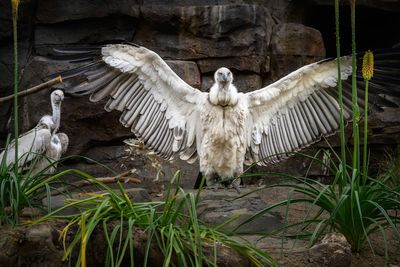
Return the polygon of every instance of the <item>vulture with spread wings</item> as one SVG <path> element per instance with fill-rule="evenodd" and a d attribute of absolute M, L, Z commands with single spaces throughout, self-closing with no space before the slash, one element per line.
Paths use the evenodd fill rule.
<path fill-rule="evenodd" d="M 177 157 L 190 163 L 199 158 L 200 170 L 205 176 L 208 185 L 218 184 L 224 178 L 236 177 L 243 172 L 243 164 L 257 163 L 263 165 L 276 162 L 288 157 L 291 153 L 304 148 L 335 132 L 339 127 L 339 111 L 337 87 L 337 59 L 325 60 L 304 66 L 279 80 L 261 89 L 247 93 L 239 93 L 234 85 L 232 72 L 226 68 L 220 68 L 214 73 L 215 82 L 207 93 L 192 87 L 176 75 L 160 56 L 146 48 L 132 44 L 111 44 L 100 47 L 56 50 L 59 58 L 67 59 L 71 62 L 86 63 L 79 67 L 63 73 L 64 84 L 66 92 L 73 95 L 90 95 L 90 100 L 94 102 L 107 98 L 106 111 L 117 110 L 121 112 L 120 122 L 128 128 L 151 149 L 166 160 L 172 160 Z M 391 49 L 375 53 L 375 76 L 370 83 L 370 100 L 380 106 L 387 106 L 393 104 L 379 95 L 384 93 L 396 94 L 400 93 L 400 50 Z M 344 117 L 347 122 L 351 119 L 351 97 L 350 82 L 344 81 Z M 340 57 L 341 71 L 341 79 L 347 80 L 352 73 L 351 56 Z M 364 94 L 360 91 L 359 102 L 362 108 Z"/>

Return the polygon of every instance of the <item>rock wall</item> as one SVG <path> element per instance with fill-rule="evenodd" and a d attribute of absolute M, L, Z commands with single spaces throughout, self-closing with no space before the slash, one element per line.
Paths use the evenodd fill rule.
<path fill-rule="evenodd" d="M 308 1 L 302 4 L 290 1 L 202 0 L 176 0 L 172 1 L 152 0 L 147 1 L 135 0 L 97 0 L 91 1 L 71 0 L 67 2 L 59 0 L 21 0 L 19 23 L 19 50 L 21 74 L 21 89 L 38 84 L 50 74 L 70 68 L 72 64 L 49 60 L 46 56 L 53 47 L 67 45 L 103 43 L 112 40 L 126 40 L 145 46 L 160 54 L 179 75 L 190 84 L 202 90 L 207 90 L 212 83 L 213 72 L 223 65 L 233 70 L 238 90 L 246 92 L 256 89 L 273 81 L 302 65 L 325 58 L 325 44 L 320 30 L 304 25 L 312 8 L 326 5 L 328 1 Z M 127 155 L 122 141 L 131 136 L 130 132 L 118 123 L 119 113 L 106 113 L 102 107 L 104 103 L 91 104 L 86 98 L 66 98 L 62 107 L 62 130 L 70 136 L 69 155 L 84 155 L 109 166 L 119 172 L 125 169 L 136 168 L 139 176 L 150 178 L 155 175 L 150 162 L 145 156 L 133 158 Z M 0 1 L 0 28 L 0 96 L 11 94 L 12 80 L 11 26 L 9 1 Z M 42 115 L 50 111 L 48 90 L 21 99 L 21 126 L 23 130 L 33 127 Z M 187 179 L 184 185 L 191 186 L 198 170 L 198 166 L 177 162 L 172 164 L 162 163 L 167 180 L 176 169 L 182 169 Z M 11 104 L 0 106 L 0 132 L 3 143 L 10 124 Z M 108 171 L 86 160 L 71 160 L 66 164 L 82 168 L 96 175 L 105 175 Z M 300 173 L 305 170 L 305 162 L 300 160 L 300 164 L 287 161 L 276 168 Z M 379 131 L 377 141 L 383 140 L 379 134 L 384 134 L 390 143 L 398 143 L 397 126 L 387 133 Z M 396 120 L 389 112 L 388 116 L 381 116 L 375 124 L 377 128 L 382 129 L 381 121 Z M 364 1 L 363 4 L 376 8 L 376 1 Z M 377 6 L 384 9 L 391 4 Z"/>

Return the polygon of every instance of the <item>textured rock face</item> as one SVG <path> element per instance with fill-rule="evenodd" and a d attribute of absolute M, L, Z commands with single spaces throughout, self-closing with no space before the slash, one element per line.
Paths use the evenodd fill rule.
<path fill-rule="evenodd" d="M 50 74 L 73 67 L 69 62 L 56 62 L 45 57 L 54 46 L 105 43 L 111 40 L 122 40 L 131 41 L 145 46 L 160 54 L 180 77 L 193 86 L 205 91 L 213 84 L 213 72 L 220 67 L 225 66 L 233 70 L 236 85 L 240 91 L 246 92 L 257 89 L 281 77 L 292 70 L 325 57 L 324 43 L 319 30 L 302 25 L 307 15 L 302 6 L 292 1 L 222 0 L 178 0 L 170 1 L 152 0 L 148 1 L 134 0 L 124 0 L 120 1 L 104 0 L 85 1 L 75 0 L 67 2 L 59 0 L 26 0 L 21 2 L 19 26 L 20 30 L 19 38 L 21 78 L 21 87 L 26 88 L 38 84 Z M 126 161 L 125 147 L 121 141 L 133 134 L 118 123 L 119 113 L 108 113 L 102 109 L 104 102 L 94 104 L 89 102 L 87 98 L 72 98 L 66 97 L 62 107 L 62 121 L 61 130 L 70 136 L 70 143 L 69 155 L 81 154 L 103 163 L 119 172 L 131 168 L 144 169 L 148 167 L 141 159 Z M 1 75 L 0 96 L 11 94 L 12 83 L 12 41 L 9 1 L 0 1 L 0 10 L 7 10 L 0 13 L 0 71 Z M 49 91 L 43 91 L 20 100 L 22 130 L 26 130 L 34 126 L 42 115 L 50 112 Z M 180 162 L 172 164 L 163 164 L 167 180 L 175 170 L 182 169 L 187 180 L 195 180 L 198 168 L 197 164 L 190 165 Z M 0 145 L 3 145 L 7 131 L 7 125 L 11 112 L 10 104 L 0 105 Z M 85 161 L 71 161 L 75 166 L 92 171 L 97 175 L 105 175 L 107 171 Z M 276 168 L 301 173 L 306 169 L 305 163 L 300 160 L 299 164 L 284 163 Z M 151 179 L 155 175 L 153 171 L 143 171 L 143 175 Z M 387 133 L 399 133 L 395 127 L 381 133 L 387 137 Z M 375 133 L 381 131 L 381 125 L 375 125 Z M 312 1 L 313 5 L 326 4 L 322 1 Z M 399 138 L 389 137 L 396 144 Z M 184 184 L 190 187 L 190 183 L 185 180 Z M 384 116 L 379 121 L 387 121 Z"/>
<path fill-rule="evenodd" d="M 271 33 L 272 23 L 270 16 L 269 11 L 262 6 L 254 5 L 237 4 L 235 5 L 195 6 L 185 6 L 171 7 L 167 5 L 143 6 L 142 10 L 144 19 L 148 23 L 147 27 L 141 27 L 135 36 L 134 41 L 153 50 L 155 50 L 163 57 L 171 57 L 181 59 L 190 59 L 216 57 L 243 56 L 255 55 L 264 56 Z"/>
<path fill-rule="evenodd" d="M 252 233 L 257 232 L 261 233 L 270 232 L 283 226 L 282 219 L 279 215 L 271 214 L 264 214 L 250 223 L 243 225 L 245 226 L 237 227 L 242 223 L 258 212 L 265 208 L 268 204 L 261 200 L 261 198 L 256 194 L 251 194 L 243 198 L 235 199 L 238 195 L 234 189 L 231 190 L 224 189 L 216 192 L 212 190 L 202 190 L 201 195 L 201 201 L 199 202 L 197 211 L 202 222 L 211 225 L 217 226 L 225 222 L 230 218 L 238 217 L 236 219 L 224 225 L 223 229 L 227 231 L 237 228 L 236 231 L 243 233 Z M 248 193 L 253 189 L 241 191 L 242 194 Z"/>
<path fill-rule="evenodd" d="M 300 24 L 292 23 L 286 23 L 284 24 L 279 24 L 274 27 L 273 36 L 271 43 L 271 75 L 273 80 L 280 78 L 289 72 L 293 71 L 302 66 L 319 60 L 325 57 L 325 52 L 324 43 L 321 34 L 318 30 Z"/>
<path fill-rule="evenodd" d="M 47 24 L 91 18 L 101 18 L 117 14 L 121 14 L 133 17 L 139 17 L 140 12 L 139 9 L 139 0 L 124 0 L 118 1 L 108 0 L 104 1 L 100 0 L 89 1 L 73 0 L 66 2 L 59 0 L 38 0 L 38 8 L 36 12 L 36 18 L 38 23 L 45 23 Z"/>
<path fill-rule="evenodd" d="M 335 267 L 346 267 L 351 265 L 352 254 L 351 253 L 351 247 L 344 236 L 338 233 L 328 233 L 321 241 L 321 242 L 313 246 L 309 251 L 309 259 L 310 263 L 314 266 Z"/>

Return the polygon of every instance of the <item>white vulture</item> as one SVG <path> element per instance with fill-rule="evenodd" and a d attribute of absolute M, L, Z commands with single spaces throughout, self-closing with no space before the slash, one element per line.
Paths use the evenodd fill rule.
<path fill-rule="evenodd" d="M 332 135 L 339 127 L 339 107 L 337 99 L 337 64 L 335 59 L 325 60 L 304 66 L 275 82 L 258 90 L 247 93 L 238 92 L 233 82 L 233 73 L 224 67 L 217 70 L 214 76 L 215 82 L 208 92 L 203 92 L 187 84 L 154 52 L 138 45 L 126 43 L 84 48 L 56 49 L 57 59 L 66 59 L 72 63 L 86 63 L 74 69 L 63 73 L 65 92 L 74 95 L 90 95 L 90 101 L 97 102 L 105 98 L 109 100 L 104 108 L 108 111 L 117 110 L 121 112 L 120 122 L 128 128 L 151 149 L 166 160 L 172 160 L 177 157 L 192 164 L 198 157 L 201 172 L 205 175 L 208 187 L 217 184 L 223 179 L 239 176 L 243 171 L 243 164 L 257 163 L 263 165 L 276 162 L 288 157 L 291 153 L 304 148 L 318 141 L 324 136 Z M 371 100 L 383 106 L 393 104 L 378 95 L 378 93 L 399 92 L 399 77 L 391 74 L 399 74 L 400 50 L 380 51 L 375 56 L 375 77 L 370 83 Z M 347 122 L 351 119 L 351 92 L 347 82 L 344 86 L 344 117 Z M 341 77 L 344 81 L 352 74 L 351 56 L 340 57 Z M 359 103 L 363 107 L 363 95 L 360 91 Z M 394 83 L 392 87 L 385 86 Z"/>
<path fill-rule="evenodd" d="M 48 115 L 43 116 L 35 127 L 29 131 L 19 136 L 18 141 L 18 166 L 24 169 L 29 169 L 31 175 L 34 175 L 42 171 L 50 165 L 52 164 L 54 164 L 43 172 L 44 173 L 49 174 L 55 172 L 56 168 L 56 164 L 53 163 L 59 160 L 68 147 L 68 136 L 63 133 L 57 133 L 60 125 L 61 113 L 61 104 L 64 98 L 64 93 L 60 90 L 56 90 L 51 93 L 52 116 Z M 12 140 L 6 149 L 0 153 L 0 161 L 5 157 L 5 162 L 8 166 L 15 163 L 15 140 Z"/>

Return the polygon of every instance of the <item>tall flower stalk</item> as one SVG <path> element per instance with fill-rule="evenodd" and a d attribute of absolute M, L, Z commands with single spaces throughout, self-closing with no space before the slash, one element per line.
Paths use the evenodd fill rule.
<path fill-rule="evenodd" d="M 18 123 L 18 81 L 19 77 L 18 66 L 18 54 L 17 29 L 18 11 L 20 0 L 11 0 L 12 12 L 13 35 L 14 70 L 14 109 L 13 107 L 14 113 L 14 125 L 15 147 L 15 163 L 19 162 L 18 161 L 18 138 L 19 134 Z M 18 164 L 15 164 L 15 175 L 18 176 Z"/>
<path fill-rule="evenodd" d="M 338 63 L 337 62 L 338 76 L 338 97 L 340 113 L 340 132 L 341 154 L 341 174 L 339 177 L 343 182 L 346 178 L 346 155 L 345 140 L 344 125 L 343 102 L 343 96 L 341 74 L 340 55 L 341 57 L 340 44 L 340 38 L 339 15 L 339 0 L 335 0 L 335 15 L 336 37 L 336 51 Z M 341 193 L 342 189 L 339 185 L 339 190 Z M 338 183 L 341 185 L 341 182 Z"/>
<path fill-rule="evenodd" d="M 358 125 L 360 118 L 360 112 L 358 103 L 357 88 L 357 81 L 356 77 L 357 73 L 356 56 L 356 52 L 355 29 L 355 4 L 356 0 L 350 0 L 351 16 L 351 21 L 352 43 L 352 96 L 353 118 L 353 135 L 354 139 L 353 158 L 353 172 L 360 172 L 359 138 L 359 125 Z"/>
<path fill-rule="evenodd" d="M 336 176 L 335 182 L 331 184 L 324 184 L 312 178 L 304 177 L 297 177 L 286 174 L 269 173 L 269 175 L 289 178 L 290 182 L 281 182 L 265 187 L 269 188 L 280 187 L 290 191 L 287 199 L 273 204 L 260 211 L 237 226 L 236 230 L 279 207 L 288 207 L 293 204 L 307 204 L 311 206 L 302 222 L 297 222 L 286 224 L 280 229 L 267 235 L 282 232 L 281 237 L 310 237 L 310 245 L 315 243 L 320 237 L 328 231 L 334 231 L 343 234 L 350 244 L 353 251 L 359 252 L 367 242 L 373 252 L 374 250 L 370 238 L 371 234 L 380 233 L 384 241 L 385 257 L 385 266 L 388 261 L 388 248 L 387 235 L 385 229 L 389 228 L 395 237 L 400 240 L 400 230 L 398 226 L 400 219 L 398 211 L 400 210 L 399 187 L 394 187 L 389 184 L 393 176 L 391 172 L 376 178 L 367 175 L 368 171 L 367 152 L 368 102 L 368 82 L 373 74 L 374 65 L 373 56 L 370 51 L 364 55 L 362 73 L 366 86 L 365 92 L 363 164 L 361 169 L 358 123 L 360 117 L 358 104 L 356 83 L 355 34 L 355 1 L 351 0 L 352 52 L 352 92 L 353 96 L 352 101 L 354 135 L 353 166 L 346 166 L 345 153 L 341 72 L 341 66 L 339 60 L 337 61 L 338 79 L 338 89 L 341 120 L 340 123 L 341 151 L 340 166 L 333 158 L 328 165 Z M 337 57 L 340 58 L 339 20 L 339 0 L 335 0 L 336 36 Z M 296 229 L 301 232 L 293 233 L 287 229 Z M 387 74 L 388 78 L 395 73 L 394 71 Z M 313 160 L 319 161 L 315 156 Z M 291 196 L 295 193 L 296 197 Z"/>
<path fill-rule="evenodd" d="M 365 96 L 364 103 L 365 101 L 364 116 L 364 128 L 363 151 L 363 181 L 362 185 L 365 186 L 367 173 L 367 149 L 368 127 L 368 92 L 369 80 L 373 77 L 374 65 L 374 59 L 373 54 L 369 49 L 365 54 L 363 58 L 362 71 L 362 75 L 365 82 Z"/>

